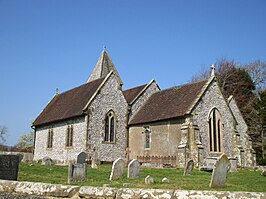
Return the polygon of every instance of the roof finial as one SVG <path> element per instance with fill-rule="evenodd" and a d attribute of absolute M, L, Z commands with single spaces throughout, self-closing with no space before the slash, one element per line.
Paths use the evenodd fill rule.
<path fill-rule="evenodd" d="M 211 76 L 215 76 L 215 65 L 213 64 L 210 66 L 212 70 L 211 75 Z"/>
<path fill-rule="evenodd" d="M 59 93 L 59 89 L 57 87 L 56 89 L 56 95 L 60 94 Z"/>
<path fill-rule="evenodd" d="M 106 51 L 106 45 L 103 46 L 103 51 Z"/>

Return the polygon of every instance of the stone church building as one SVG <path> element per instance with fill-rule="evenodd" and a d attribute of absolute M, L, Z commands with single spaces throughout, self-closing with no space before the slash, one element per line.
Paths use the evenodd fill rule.
<path fill-rule="evenodd" d="M 256 163 L 254 151 L 251 145 L 251 139 L 247 134 L 248 128 L 233 98 L 225 99 L 216 81 L 214 67 L 210 79 L 161 90 L 154 79 L 147 83 L 124 91 L 122 87 L 123 83 L 117 71 L 106 50 L 103 50 L 86 83 L 62 93 L 55 95 L 35 120 L 33 124 L 35 131 L 35 143 L 34 160 L 38 161 L 45 157 L 50 157 L 54 162 L 61 164 L 76 161 L 78 154 L 85 152 L 90 160 L 97 153 L 97 160 L 104 162 L 111 162 L 118 158 L 138 159 L 142 163 L 167 164 L 179 167 L 184 167 L 187 160 L 193 159 L 197 166 L 206 167 L 211 166 L 220 154 L 225 153 L 233 163 L 243 167 L 252 167 Z"/>

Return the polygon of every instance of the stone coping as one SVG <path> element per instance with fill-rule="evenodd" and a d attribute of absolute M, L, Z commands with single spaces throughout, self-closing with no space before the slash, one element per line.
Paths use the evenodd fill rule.
<path fill-rule="evenodd" d="M 211 191 L 189 190 L 176 190 L 154 189 L 126 188 L 97 187 L 87 186 L 80 186 L 64 185 L 56 184 L 40 183 L 16 181 L 0 180 L 0 196 L 7 198 L 17 198 L 21 199 L 28 198 L 68 198 L 77 199 L 81 198 L 110 199 L 128 199 L 132 198 L 134 199 L 141 198 L 176 199 L 184 199 L 189 198 L 200 199 L 239 198 L 243 198 L 266 199 L 266 192 L 242 192 L 220 191 Z"/>

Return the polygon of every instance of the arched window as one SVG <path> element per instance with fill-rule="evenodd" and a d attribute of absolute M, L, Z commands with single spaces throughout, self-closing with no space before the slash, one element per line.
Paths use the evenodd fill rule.
<path fill-rule="evenodd" d="M 48 132 L 47 147 L 48 148 L 52 148 L 53 146 L 53 128 L 49 128 Z"/>
<path fill-rule="evenodd" d="M 73 125 L 68 125 L 66 135 L 66 147 L 72 147 L 73 145 Z"/>
<path fill-rule="evenodd" d="M 210 152 L 221 152 L 221 137 L 222 133 L 221 116 L 219 111 L 217 111 L 219 110 L 215 108 L 210 112 L 208 120 L 209 132 L 209 146 Z"/>
<path fill-rule="evenodd" d="M 115 115 L 113 111 L 109 111 L 106 116 L 105 119 L 105 128 L 104 141 L 107 142 L 115 142 L 116 123 L 115 116 Z"/>

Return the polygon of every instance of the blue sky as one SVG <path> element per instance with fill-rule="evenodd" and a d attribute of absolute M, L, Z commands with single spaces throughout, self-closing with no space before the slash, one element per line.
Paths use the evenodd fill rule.
<path fill-rule="evenodd" d="M 214 63 L 220 58 L 234 59 L 241 63 L 246 63 L 256 59 L 266 61 L 266 0 L 225 0 L 221 1 L 215 0 L 168 0 L 164 1 L 148 0 L 138 0 L 134 1 L 124 0 L 78 0 L 0 0 L 0 125 L 5 125 L 8 129 L 7 145 L 15 145 L 20 134 L 30 131 L 30 123 L 38 115 L 55 93 L 57 87 L 62 92 L 84 83 L 88 77 L 102 50 L 103 46 L 107 45 L 107 50 L 117 69 L 124 83 L 124 89 L 146 83 L 154 78 L 162 89 L 188 82 L 193 74 L 200 70 L 200 68 Z"/>

